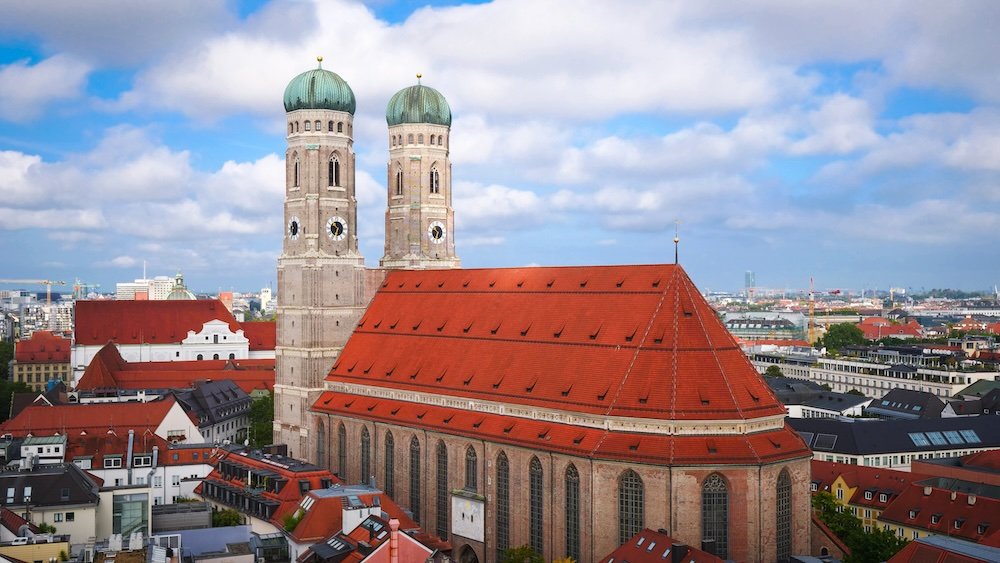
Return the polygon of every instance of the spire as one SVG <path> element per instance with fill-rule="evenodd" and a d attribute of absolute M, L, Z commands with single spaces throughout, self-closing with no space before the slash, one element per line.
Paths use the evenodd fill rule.
<path fill-rule="evenodd" d="M 422 84 L 421 83 L 422 73 L 417 72 L 416 77 L 418 81 L 418 85 Z"/>
<path fill-rule="evenodd" d="M 675 247 L 675 265 L 679 263 L 679 244 L 680 240 L 679 235 L 679 228 L 680 220 L 675 220 L 675 235 L 673 239 Z"/>
<path fill-rule="evenodd" d="M 322 69 L 322 65 L 323 57 L 324 56 L 320 55 L 316 57 L 316 59 L 318 63 L 318 69 Z"/>

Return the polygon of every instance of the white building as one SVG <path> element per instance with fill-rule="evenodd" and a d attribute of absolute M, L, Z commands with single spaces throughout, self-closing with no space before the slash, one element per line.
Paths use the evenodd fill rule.
<path fill-rule="evenodd" d="M 122 282 L 116 284 L 116 294 L 115 298 L 118 300 L 135 300 L 137 293 L 145 293 L 148 300 L 165 300 L 174 286 L 174 279 L 167 276 L 157 276 L 151 279 L 137 279 L 132 282 Z"/>

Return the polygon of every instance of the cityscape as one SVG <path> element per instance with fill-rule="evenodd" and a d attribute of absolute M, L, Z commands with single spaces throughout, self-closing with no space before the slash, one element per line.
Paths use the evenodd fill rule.
<path fill-rule="evenodd" d="M 0 217 L 5 259 L 0 272 L 0 556 L 8 561 L 312 563 L 369 562 L 813 562 L 1000 561 L 1000 188 L 995 49 L 1000 43 L 990 26 L 1000 7 L 974 0 L 952 5 L 747 3 L 587 3 L 222 0 L 53 6 L 14 1 L 0 24 Z"/>

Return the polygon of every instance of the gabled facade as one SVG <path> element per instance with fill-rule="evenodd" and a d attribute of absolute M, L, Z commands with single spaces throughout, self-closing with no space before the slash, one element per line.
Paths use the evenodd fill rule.
<path fill-rule="evenodd" d="M 30 338 L 21 340 L 15 343 L 14 361 L 10 365 L 10 381 L 24 383 L 36 391 L 44 391 L 48 381 L 55 380 L 70 383 L 70 357 L 71 343 L 69 339 L 58 336 L 49 331 L 34 331 Z"/>

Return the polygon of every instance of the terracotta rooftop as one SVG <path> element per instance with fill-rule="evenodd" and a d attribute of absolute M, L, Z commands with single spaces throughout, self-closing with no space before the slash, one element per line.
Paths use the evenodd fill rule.
<path fill-rule="evenodd" d="M 257 390 L 272 390 L 275 379 L 275 359 L 217 360 L 208 360 L 165 362 L 126 362 L 114 344 L 108 343 L 93 357 L 77 384 L 76 391 L 95 391 L 113 389 L 139 390 L 144 389 L 172 389 L 191 388 L 198 380 L 231 380 L 247 393 Z"/>
<path fill-rule="evenodd" d="M 70 363 L 71 340 L 55 335 L 49 331 L 36 331 L 27 339 L 18 341 L 15 345 L 15 359 L 19 364 L 38 363 Z"/>
<path fill-rule="evenodd" d="M 902 494 L 883 511 L 879 519 L 887 523 L 922 529 L 939 535 L 955 537 L 974 542 L 980 542 L 995 533 L 1000 525 L 997 518 L 1000 513 L 1000 500 L 972 495 L 965 493 L 916 484 L 911 484 Z"/>
<path fill-rule="evenodd" d="M 240 325 L 244 331 L 244 335 L 249 341 L 249 348 L 251 351 L 264 350 L 274 350 L 276 346 L 276 322 L 272 321 L 257 321 L 255 322 L 244 322 Z"/>
<path fill-rule="evenodd" d="M 675 420 L 743 420 L 784 414 L 784 409 L 683 270 L 675 265 L 411 271 L 390 272 L 327 378 L 331 381 L 410 390 L 603 415 Z"/>
<path fill-rule="evenodd" d="M 600 560 L 601 563 L 625 562 L 636 563 L 662 563 L 666 562 L 701 563 L 722 563 L 722 559 L 701 550 L 678 542 L 670 537 L 666 533 L 645 528 L 611 553 Z"/>
<path fill-rule="evenodd" d="M 91 300 L 76 301 L 75 312 L 75 343 L 79 345 L 102 345 L 110 341 L 120 344 L 135 344 L 142 343 L 155 344 L 178 343 L 187 337 L 188 331 L 200 331 L 206 322 L 220 320 L 227 323 L 233 332 L 242 328 L 222 302 L 216 299 L 209 300 L 177 301 Z"/>
<path fill-rule="evenodd" d="M 147 430 L 154 433 L 169 411 L 177 402 L 171 394 L 163 399 L 146 403 L 130 402 L 115 403 L 36 405 L 26 407 L 15 417 L 0 425 L 0 432 L 9 433 L 16 437 L 23 437 L 29 434 L 39 436 L 59 434 L 72 435 L 79 435 L 83 432 L 96 435 L 105 435 L 110 429 L 120 434 L 133 428 L 138 436 Z"/>

